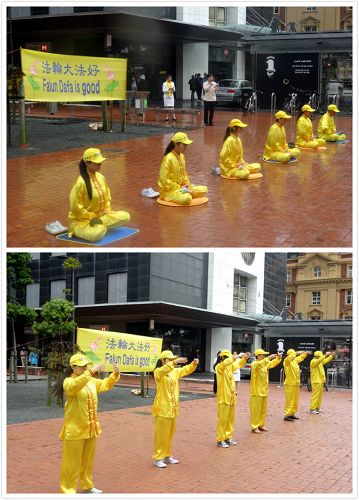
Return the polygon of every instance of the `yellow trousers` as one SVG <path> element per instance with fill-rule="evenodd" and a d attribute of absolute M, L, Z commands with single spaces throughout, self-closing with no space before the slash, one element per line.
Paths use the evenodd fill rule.
<path fill-rule="evenodd" d="M 295 158 L 300 154 L 300 150 L 297 148 L 292 148 L 288 150 L 290 151 L 288 152 L 274 152 L 270 154 L 270 159 L 285 163 L 289 161 L 291 158 Z"/>
<path fill-rule="evenodd" d="M 243 168 L 240 169 L 236 167 L 228 170 L 223 174 L 229 177 L 233 177 L 237 178 L 241 180 L 245 180 L 248 179 L 249 175 L 251 174 L 260 172 L 261 168 L 261 167 L 260 163 L 251 163 L 253 164 L 248 164 Z"/>
<path fill-rule="evenodd" d="M 300 386 L 298 385 L 284 385 L 285 397 L 286 399 L 284 416 L 291 416 L 295 414 L 297 412 L 298 408 L 299 394 Z"/>
<path fill-rule="evenodd" d="M 265 427 L 265 421 L 267 409 L 268 396 L 260 396 L 250 395 L 250 421 L 251 429 L 256 429 L 259 427 Z"/>
<path fill-rule="evenodd" d="M 111 212 L 100 217 L 104 224 L 97 224 L 93 226 L 90 225 L 90 220 L 83 228 L 83 224 L 77 222 L 71 221 L 70 224 L 69 232 L 74 234 L 73 236 L 90 241 L 98 241 L 102 239 L 105 235 L 109 229 L 114 229 L 121 226 L 129 220 L 130 220 L 130 213 L 123 211 L 119 211 L 115 212 Z"/>
<path fill-rule="evenodd" d="M 92 471 L 95 454 L 97 438 L 94 435 L 92 438 L 80 440 L 63 440 L 63 452 L 60 479 L 60 489 L 61 493 L 70 494 L 76 494 L 78 481 L 80 478 L 80 486 L 82 490 L 88 490 L 94 487 L 92 476 Z"/>
<path fill-rule="evenodd" d="M 235 412 L 235 404 L 231 405 L 224 403 L 220 403 L 222 404 L 218 404 L 218 410 L 217 433 L 217 442 L 224 441 L 233 437 L 234 426 Z"/>
<path fill-rule="evenodd" d="M 171 449 L 171 445 L 173 438 L 176 426 L 176 417 L 172 418 L 163 417 L 159 416 L 155 416 L 154 443 L 154 449 L 153 460 L 161 460 L 172 455 Z"/>
<path fill-rule="evenodd" d="M 340 134 L 334 133 L 332 134 L 323 134 L 321 137 L 327 142 L 335 142 L 340 141 L 346 139 L 346 134 Z"/>
<path fill-rule="evenodd" d="M 310 410 L 319 409 L 320 409 L 322 401 L 323 389 L 323 384 L 321 383 L 313 383 L 312 386 L 312 395 L 310 403 Z"/>
<path fill-rule="evenodd" d="M 169 201 L 183 205 L 187 205 L 191 203 L 192 198 L 198 198 L 202 197 L 207 194 L 208 190 L 207 186 L 196 186 L 192 185 L 188 187 L 193 193 L 182 193 L 180 188 L 174 192 L 165 194 L 160 196 L 164 201 Z"/>
<path fill-rule="evenodd" d="M 315 149 L 316 148 L 319 146 L 321 146 L 325 145 L 325 139 L 313 139 L 315 140 L 307 141 L 301 141 L 297 143 L 296 142 L 296 146 L 302 147 Z"/>

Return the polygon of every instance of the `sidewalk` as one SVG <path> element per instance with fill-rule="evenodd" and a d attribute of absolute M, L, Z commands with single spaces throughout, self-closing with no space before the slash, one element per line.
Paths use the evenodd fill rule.
<path fill-rule="evenodd" d="M 286 166 L 262 162 L 263 179 L 245 182 L 227 180 L 211 173 L 211 169 L 217 165 L 226 127 L 233 117 L 237 116 L 248 124 L 241 136 L 244 148 L 244 159 L 249 162 L 261 161 L 267 131 L 273 120 L 268 112 L 244 117 L 242 112 L 219 109 L 215 112 L 215 127 L 200 127 L 187 133 L 194 142 L 186 151 L 187 170 L 192 183 L 209 186 L 208 204 L 198 207 L 173 208 L 157 205 L 156 200 L 142 197 L 142 189 L 151 186 L 156 189 L 161 160 L 174 130 L 181 130 L 179 125 L 156 128 L 156 135 L 119 140 L 119 132 L 105 135 L 89 130 L 86 122 L 65 126 L 54 123 L 39 134 L 39 120 L 31 120 L 29 156 L 9 159 L 7 163 L 7 246 L 12 247 L 48 247 L 77 248 L 79 244 L 64 242 L 45 232 L 45 224 L 56 219 L 66 226 L 69 207 L 68 197 L 71 187 L 78 175 L 78 165 L 84 149 L 90 145 L 99 147 L 107 159 L 102 168 L 111 190 L 113 209 L 129 211 L 131 218 L 128 226 L 140 230 L 135 235 L 106 246 L 119 248 L 264 247 L 351 247 L 352 241 L 352 143 L 343 145 L 329 144 L 322 154 L 304 150 L 296 163 Z M 350 117 L 340 116 L 337 120 L 337 128 L 346 132 L 352 142 L 352 122 Z M 57 140 L 60 151 L 42 150 L 38 144 L 49 143 Z M 295 119 L 287 126 L 287 141 L 293 141 L 295 134 Z M 313 124 L 316 130 L 318 117 Z M 137 125 L 137 132 L 143 128 Z"/>
<path fill-rule="evenodd" d="M 238 440 L 238 445 L 225 449 L 216 448 L 216 426 L 217 410 L 216 399 L 212 396 L 195 399 L 182 399 L 173 446 L 174 456 L 181 459 L 181 463 L 162 470 L 152 466 L 153 422 L 150 406 L 146 405 L 103 412 L 99 416 L 103 432 L 99 439 L 94 469 L 95 485 L 106 493 L 149 493 L 158 494 L 186 493 L 190 494 L 209 493 L 223 494 L 270 493 L 287 494 L 334 493 L 338 495 L 352 492 L 352 393 L 346 390 L 325 392 L 323 396 L 323 413 L 316 415 L 307 414 L 311 393 L 303 388 L 300 395 L 299 421 L 283 422 L 284 390 L 274 385 L 270 386 L 267 425 L 269 432 L 258 435 L 249 431 L 249 383 L 240 383 L 236 414 L 234 438 Z M 57 493 L 61 456 L 61 442 L 57 439 L 62 423 L 62 417 L 7 426 L 7 493 Z M 99 408 L 102 400 L 104 394 L 99 397 Z"/>

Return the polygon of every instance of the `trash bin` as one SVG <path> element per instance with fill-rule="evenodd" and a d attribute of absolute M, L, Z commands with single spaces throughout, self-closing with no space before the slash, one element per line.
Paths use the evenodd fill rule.
<path fill-rule="evenodd" d="M 53 115 L 53 114 L 57 113 L 58 102 L 48 102 L 47 105 L 47 113 Z"/>

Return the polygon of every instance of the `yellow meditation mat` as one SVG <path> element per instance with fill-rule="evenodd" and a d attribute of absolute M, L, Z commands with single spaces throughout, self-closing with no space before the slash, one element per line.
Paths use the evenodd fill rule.
<path fill-rule="evenodd" d="M 323 151 L 327 149 L 327 147 L 325 146 L 318 146 L 317 148 L 313 148 L 305 147 L 298 146 L 298 147 L 300 150 L 313 151 Z"/>
<path fill-rule="evenodd" d="M 208 202 L 208 198 L 204 197 L 199 197 L 201 198 L 193 198 L 190 203 L 191 204 L 184 205 L 177 203 L 160 199 L 161 198 L 157 198 L 156 202 L 162 205 L 176 207 L 189 207 L 203 205 L 207 203 Z"/>

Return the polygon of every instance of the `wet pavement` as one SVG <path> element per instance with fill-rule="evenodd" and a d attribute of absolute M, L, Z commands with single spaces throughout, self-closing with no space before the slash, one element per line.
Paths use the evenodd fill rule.
<path fill-rule="evenodd" d="M 83 134 L 94 139 L 91 146 L 99 146 L 107 159 L 102 168 L 111 189 L 113 209 L 127 211 L 132 215 L 128 226 L 140 230 L 136 234 L 106 246 L 120 248 L 183 247 L 350 247 L 352 243 L 352 144 L 328 144 L 326 151 L 319 153 L 304 150 L 295 164 L 281 165 L 262 162 L 263 179 L 249 181 L 231 181 L 212 174 L 211 169 L 218 164 L 218 158 L 227 124 L 235 115 L 249 124 L 241 136 L 244 148 L 244 159 L 249 162 L 261 161 L 266 134 L 272 122 L 270 114 L 262 112 L 244 118 L 242 113 L 218 108 L 215 113 L 215 127 L 203 127 L 187 131 L 194 142 L 186 151 L 187 169 L 192 183 L 209 186 L 209 204 L 196 207 L 169 207 L 157 205 L 156 200 L 141 197 L 141 189 L 150 186 L 156 190 L 160 164 L 164 151 L 172 136 L 173 127 L 162 123 L 157 135 L 114 140 L 114 133 L 109 140 L 98 132 L 90 131 L 86 122 L 74 124 L 74 127 L 83 127 Z M 68 198 L 71 187 L 78 174 L 78 165 L 84 149 L 90 145 L 65 125 L 47 125 L 48 136 L 58 135 L 63 143 L 63 151 L 45 152 L 8 160 L 7 186 L 8 204 L 7 243 L 8 247 L 79 247 L 74 243 L 63 242 L 45 232 L 45 224 L 56 219 L 66 225 L 69 205 Z M 351 142 L 351 117 L 339 116 L 336 120 L 338 130 L 345 130 Z M 292 142 L 295 136 L 295 121 L 291 120 L 287 128 L 287 141 Z M 182 130 L 179 120 L 175 125 L 175 130 Z M 38 148 L 35 140 L 29 147 Z M 98 137 L 107 140 L 104 144 Z M 318 118 L 314 122 L 315 130 Z"/>
<path fill-rule="evenodd" d="M 152 465 L 153 419 L 148 401 L 132 396 L 140 405 L 121 405 L 120 399 L 126 398 L 125 390 L 113 389 L 115 405 L 108 408 L 104 393 L 99 396 L 100 421 L 103 432 L 98 440 L 94 471 L 95 486 L 110 494 L 162 494 L 166 496 L 174 493 L 197 494 L 328 494 L 342 495 L 353 492 L 352 477 L 352 393 L 348 390 L 330 390 L 323 395 L 323 413 L 312 415 L 308 413 L 310 394 L 305 388 L 301 389 L 298 415 L 300 419 L 293 422 L 283 421 L 284 401 L 284 390 L 271 383 L 266 424 L 270 432 L 252 434 L 249 424 L 249 382 L 241 381 L 236 410 L 234 437 L 239 443 L 227 449 L 221 449 L 216 446 L 217 405 L 208 383 L 208 394 L 201 398 L 195 397 L 182 398 L 173 445 L 173 453 L 181 462 L 161 470 Z M 63 418 L 48 418 L 44 420 L 30 421 L 7 426 L 7 493 L 28 494 L 57 494 L 62 450 L 62 445 L 58 438 Z M 18 413 L 22 413 L 24 405 L 19 397 Z M 26 385 L 33 392 L 32 383 Z"/>

